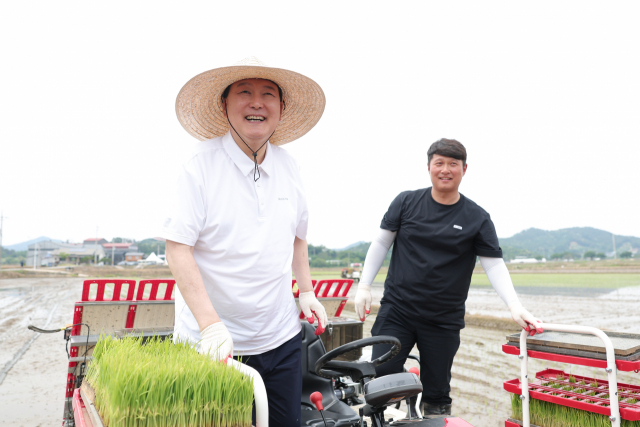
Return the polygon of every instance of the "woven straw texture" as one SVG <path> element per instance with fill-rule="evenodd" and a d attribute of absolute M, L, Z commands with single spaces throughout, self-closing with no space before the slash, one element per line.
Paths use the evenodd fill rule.
<path fill-rule="evenodd" d="M 297 139 L 312 129 L 322 116 L 326 101 L 323 91 L 315 81 L 298 73 L 283 69 L 268 67 L 254 57 L 249 57 L 232 66 L 209 70 L 194 77 L 183 86 L 176 99 L 176 112 L 179 121 L 188 133 L 201 141 L 221 136 L 227 133 L 229 126 L 224 114 L 221 96 L 226 87 L 235 82 L 250 78 L 269 79 L 279 85 L 283 92 L 285 107 L 281 121 L 269 141 L 275 145 L 282 145 Z"/>

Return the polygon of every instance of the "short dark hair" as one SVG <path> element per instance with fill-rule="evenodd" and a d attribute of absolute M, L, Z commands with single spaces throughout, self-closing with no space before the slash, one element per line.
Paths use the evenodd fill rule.
<path fill-rule="evenodd" d="M 429 166 L 433 156 L 436 154 L 452 158 L 463 161 L 463 167 L 466 163 L 467 155 L 465 147 L 458 141 L 453 139 L 448 139 L 442 138 L 431 145 L 427 152 L 428 156 L 428 160 Z"/>
<path fill-rule="evenodd" d="M 226 100 L 230 91 L 230 89 L 233 84 L 233 83 L 226 87 L 221 96 L 222 100 Z M 280 100 L 283 101 L 283 94 L 282 90 L 278 84 L 270 80 L 277 88 L 279 93 Z"/>

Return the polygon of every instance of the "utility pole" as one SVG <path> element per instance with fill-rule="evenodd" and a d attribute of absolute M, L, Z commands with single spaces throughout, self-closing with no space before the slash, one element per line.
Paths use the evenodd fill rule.
<path fill-rule="evenodd" d="M 36 270 L 37 258 L 38 247 L 38 243 L 36 241 L 34 251 L 34 261 L 33 259 L 34 266 L 33 264 L 33 269 Z"/>
<path fill-rule="evenodd" d="M 112 243 L 112 266 L 114 266 L 114 257 L 115 247 L 115 243 Z"/>
<path fill-rule="evenodd" d="M 96 226 L 96 237 L 94 243 L 94 265 L 97 264 L 97 250 L 98 232 L 99 228 L 100 227 Z"/>
<path fill-rule="evenodd" d="M 3 212 L 0 212 L 0 267 L 1 269 L 2 251 L 2 237 L 3 225 L 3 221 L 4 217 Z"/>
<path fill-rule="evenodd" d="M 617 260 L 617 255 L 615 239 L 615 235 L 612 233 L 613 246 L 614 256 L 614 260 Z"/>

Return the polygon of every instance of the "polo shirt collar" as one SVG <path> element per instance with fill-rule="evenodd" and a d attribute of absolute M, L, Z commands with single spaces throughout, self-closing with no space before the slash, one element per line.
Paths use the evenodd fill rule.
<path fill-rule="evenodd" d="M 223 146 L 235 164 L 245 176 L 253 173 L 255 166 L 254 162 L 244 153 L 236 143 L 229 132 L 223 136 Z M 263 171 L 268 175 L 272 175 L 273 167 L 272 155 L 269 142 L 265 146 L 265 157 L 262 163 L 257 166 Z"/>

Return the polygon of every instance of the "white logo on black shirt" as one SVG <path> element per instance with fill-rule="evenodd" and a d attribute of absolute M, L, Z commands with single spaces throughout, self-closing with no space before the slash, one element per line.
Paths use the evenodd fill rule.
<path fill-rule="evenodd" d="M 453 229 L 454 228 L 461 230 L 462 230 L 462 227 L 458 225 L 453 225 Z"/>

